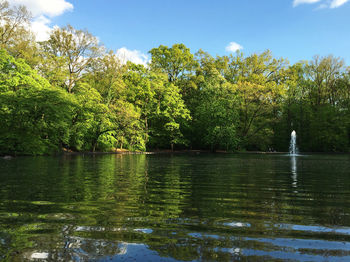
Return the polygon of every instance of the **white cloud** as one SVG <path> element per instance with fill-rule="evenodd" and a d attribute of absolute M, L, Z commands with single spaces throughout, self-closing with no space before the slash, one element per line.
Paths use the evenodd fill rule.
<path fill-rule="evenodd" d="M 124 47 L 122 47 L 116 51 L 116 55 L 121 61 L 124 65 L 127 61 L 130 61 L 136 64 L 141 64 L 146 66 L 149 61 L 149 59 L 147 55 L 143 53 L 138 50 L 130 50 Z"/>
<path fill-rule="evenodd" d="M 293 2 L 293 6 L 295 7 L 301 4 L 311 4 L 316 3 L 322 1 L 320 0 L 294 0 Z"/>
<path fill-rule="evenodd" d="M 228 46 L 226 46 L 226 51 L 229 52 L 235 52 L 239 50 L 244 49 L 242 48 L 244 47 L 239 44 L 235 42 L 230 42 Z"/>
<path fill-rule="evenodd" d="M 337 8 L 343 5 L 347 2 L 349 1 L 347 0 L 333 0 L 330 5 L 330 8 Z"/>
<path fill-rule="evenodd" d="M 295 7 L 301 4 L 313 4 L 317 3 L 322 2 L 318 8 L 318 9 L 329 8 L 337 8 L 343 5 L 349 1 L 350 0 L 293 0 L 293 6 Z"/>
<path fill-rule="evenodd" d="M 36 40 L 39 41 L 44 41 L 48 39 L 52 28 L 49 26 L 51 22 L 49 19 L 44 16 L 40 16 L 38 17 L 32 21 L 31 25 L 31 29 L 34 33 L 36 36 Z"/>
<path fill-rule="evenodd" d="M 9 0 L 8 2 L 12 5 L 23 5 L 27 7 L 27 8 L 32 14 L 35 17 L 39 16 L 44 15 L 51 17 L 62 15 L 64 12 L 73 10 L 73 5 L 70 3 L 64 0 Z"/>
<path fill-rule="evenodd" d="M 50 18 L 58 16 L 63 14 L 64 12 L 73 10 L 73 5 L 69 2 L 65 0 L 8 0 L 9 4 L 13 6 L 17 6 L 22 5 L 26 7 L 30 11 L 33 16 L 33 19 L 31 23 L 30 28 L 34 33 L 37 41 L 43 41 L 47 40 L 52 29 L 51 20 Z"/>

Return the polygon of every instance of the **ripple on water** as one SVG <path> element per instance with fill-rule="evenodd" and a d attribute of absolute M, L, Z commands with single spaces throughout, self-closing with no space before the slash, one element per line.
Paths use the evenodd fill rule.
<path fill-rule="evenodd" d="M 349 156 L 300 156 L 293 158 L 277 155 L 207 155 L 119 156 L 115 155 L 54 158 L 18 158 L 1 166 L 0 178 L 0 260 L 77 261 L 121 261 L 265 261 L 350 261 L 350 231 L 349 178 L 350 162 Z"/>

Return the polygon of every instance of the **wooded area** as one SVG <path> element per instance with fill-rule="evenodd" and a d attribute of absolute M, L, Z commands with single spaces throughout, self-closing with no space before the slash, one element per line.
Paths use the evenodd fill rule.
<path fill-rule="evenodd" d="M 175 149 L 240 150 L 268 150 L 287 151 L 290 133 L 294 128 L 298 135 L 298 144 L 301 151 L 338 152 L 348 152 L 350 147 L 350 70 L 341 58 L 316 56 L 310 61 L 305 61 L 290 65 L 286 59 L 273 57 L 270 51 L 245 56 L 240 51 L 234 55 L 214 57 L 201 50 L 194 54 L 184 44 L 174 44 L 171 48 L 162 45 L 149 51 L 151 59 L 147 66 L 123 62 L 113 53 L 100 44 L 97 38 L 85 30 L 78 30 L 69 25 L 52 31 L 49 40 L 36 43 L 34 34 L 29 30 L 30 15 L 24 7 L 11 8 L 6 1 L 1 1 L 0 9 L 0 154 L 50 154 L 64 150 L 79 151 L 112 151 L 119 147 L 131 150 Z"/>

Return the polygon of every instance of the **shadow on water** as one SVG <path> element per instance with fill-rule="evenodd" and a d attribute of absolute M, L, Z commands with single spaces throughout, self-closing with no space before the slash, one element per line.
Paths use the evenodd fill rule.
<path fill-rule="evenodd" d="M 350 176 L 350 157 L 345 155 L 300 155 L 296 156 L 276 155 L 206 155 L 114 155 L 50 157 L 26 157 L 0 162 L 0 259 L 11 261 L 35 260 L 68 261 L 89 260 L 184 261 L 208 260 L 225 261 L 239 260 L 260 261 L 278 261 L 282 260 L 303 261 L 350 261 Z"/>

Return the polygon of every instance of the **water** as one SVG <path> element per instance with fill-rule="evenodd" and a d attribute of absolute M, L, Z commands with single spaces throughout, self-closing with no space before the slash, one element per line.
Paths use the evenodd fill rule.
<path fill-rule="evenodd" d="M 235 260 L 248 261 L 350 261 L 350 155 L 315 155 L 292 157 L 284 155 L 200 155 L 106 155 L 57 157 L 26 157 L 0 161 L 0 260 L 9 261 L 136 261 L 230 261 Z"/>
<path fill-rule="evenodd" d="M 291 137 L 290 142 L 289 151 L 290 155 L 296 155 L 298 154 L 298 150 L 297 146 L 296 139 L 297 138 L 295 130 L 294 129 L 291 133 Z"/>

